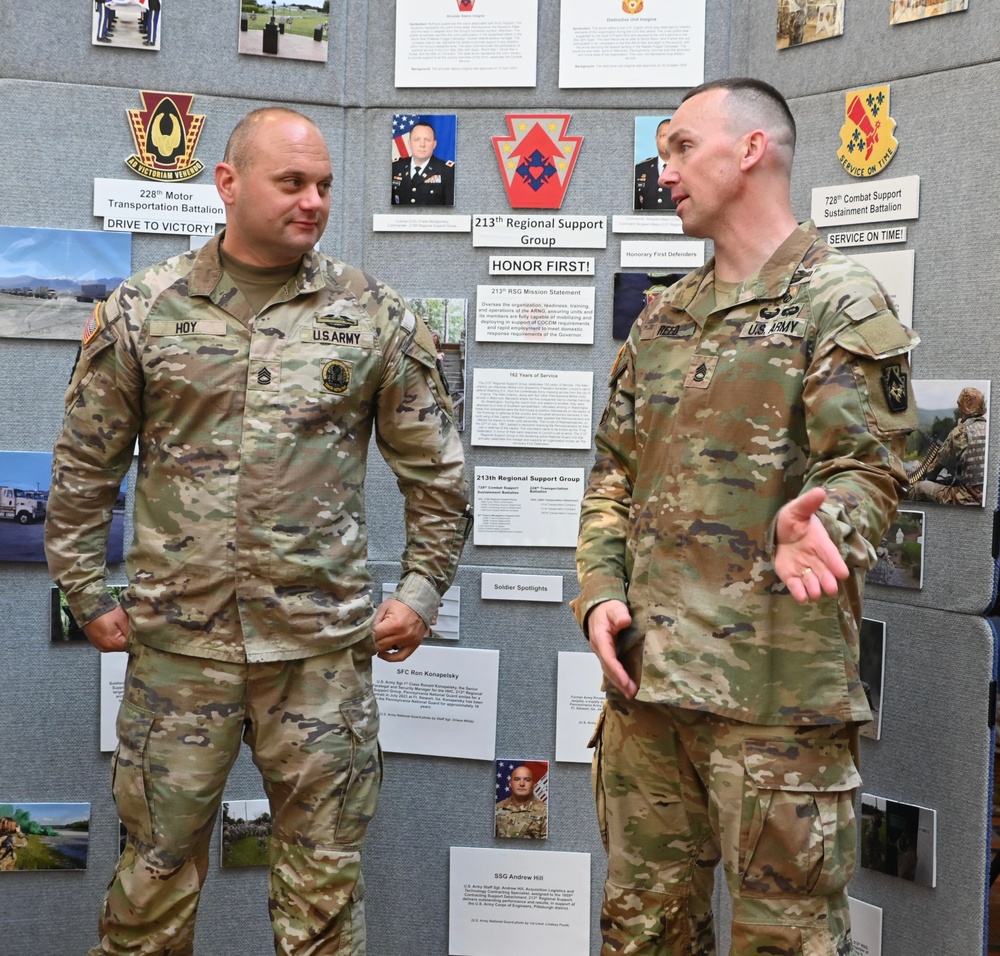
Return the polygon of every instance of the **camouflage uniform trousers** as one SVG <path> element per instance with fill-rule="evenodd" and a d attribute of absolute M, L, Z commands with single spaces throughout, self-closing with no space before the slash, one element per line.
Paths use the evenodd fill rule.
<path fill-rule="evenodd" d="M 600 828 L 609 859 L 602 915 L 603 956 L 716 956 L 712 906 L 715 865 L 721 860 L 733 903 L 732 956 L 846 956 L 852 952 L 846 887 L 854 870 L 856 854 L 855 791 L 860 781 L 851 753 L 856 744 L 856 726 L 791 728 L 745 724 L 710 714 L 612 697 L 606 703 L 594 734 L 594 784 Z"/>
<path fill-rule="evenodd" d="M 127 843 L 109 887 L 100 924 L 102 942 L 89 953 L 191 956 L 196 910 L 207 870 L 209 845 L 227 777 L 244 740 L 251 750 L 271 806 L 269 906 L 277 953 L 286 956 L 363 956 L 365 948 L 361 846 L 367 825 L 376 810 L 382 770 L 378 712 L 371 686 L 371 641 L 335 652 L 299 660 L 241 664 L 177 655 L 136 643 L 131 651 L 117 727 L 119 743 L 112 762 L 112 786 L 118 812 L 128 831 Z"/>

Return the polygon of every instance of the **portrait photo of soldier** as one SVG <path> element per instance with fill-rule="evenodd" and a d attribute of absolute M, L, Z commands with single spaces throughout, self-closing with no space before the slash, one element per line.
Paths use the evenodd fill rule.
<path fill-rule="evenodd" d="M 391 185 L 391 202 L 393 206 L 454 206 L 454 191 L 457 117 L 453 114 L 423 114 L 402 113 L 393 115 Z"/>
<path fill-rule="evenodd" d="M 982 507 L 984 503 L 983 492 L 987 458 L 989 381 L 924 380 L 913 383 L 920 413 L 920 429 L 908 438 L 905 463 L 910 484 L 904 498 L 910 501 L 929 501 L 941 504 Z"/>
<path fill-rule="evenodd" d="M 547 801 L 548 775 L 548 761 L 508 759 L 496 761 L 495 785 L 496 793 L 495 820 L 495 836 L 499 838 L 547 839 L 548 806 Z"/>
<path fill-rule="evenodd" d="M 670 189 L 660 185 L 658 180 L 663 171 L 669 156 L 667 149 L 670 121 L 670 116 L 636 116 L 635 121 L 635 140 L 634 153 L 635 159 L 633 209 L 639 211 L 659 210 L 672 212 L 676 207 L 670 196 Z"/>

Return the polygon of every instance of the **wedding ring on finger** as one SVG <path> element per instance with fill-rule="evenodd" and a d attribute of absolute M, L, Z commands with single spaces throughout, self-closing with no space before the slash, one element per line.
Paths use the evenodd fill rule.
<path fill-rule="evenodd" d="M 804 578 L 806 575 L 814 573 L 811 567 L 805 567 L 801 572 L 800 576 Z"/>

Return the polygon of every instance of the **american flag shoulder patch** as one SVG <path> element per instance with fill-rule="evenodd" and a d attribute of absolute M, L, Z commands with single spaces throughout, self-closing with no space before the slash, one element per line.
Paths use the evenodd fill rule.
<path fill-rule="evenodd" d="M 98 333 L 101 329 L 100 304 L 95 307 L 86 323 L 83 331 L 82 342 L 84 346 L 88 345 Z"/>

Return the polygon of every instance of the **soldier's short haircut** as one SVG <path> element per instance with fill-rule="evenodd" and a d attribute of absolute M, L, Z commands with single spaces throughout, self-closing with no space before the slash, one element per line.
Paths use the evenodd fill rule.
<path fill-rule="evenodd" d="M 272 115 L 280 115 L 296 117 L 316 127 L 312 119 L 293 109 L 285 107 L 264 107 L 251 112 L 241 119 L 233 130 L 226 145 L 223 161 L 240 170 L 245 170 L 250 165 L 252 158 L 252 143 L 253 135 L 260 122 Z"/>
<path fill-rule="evenodd" d="M 740 125 L 759 126 L 767 130 L 779 145 L 784 145 L 794 154 L 796 135 L 796 126 L 794 118 L 784 97 L 775 87 L 763 81 L 748 77 L 736 77 L 710 81 L 688 91 L 682 102 L 702 93 L 714 90 L 724 90 L 729 94 L 724 101 L 730 117 Z"/>
<path fill-rule="evenodd" d="M 430 129 L 432 136 L 436 139 L 436 132 L 432 124 L 428 122 L 416 122 L 413 126 L 409 132 L 412 134 L 413 130 L 419 127 L 424 127 Z"/>

